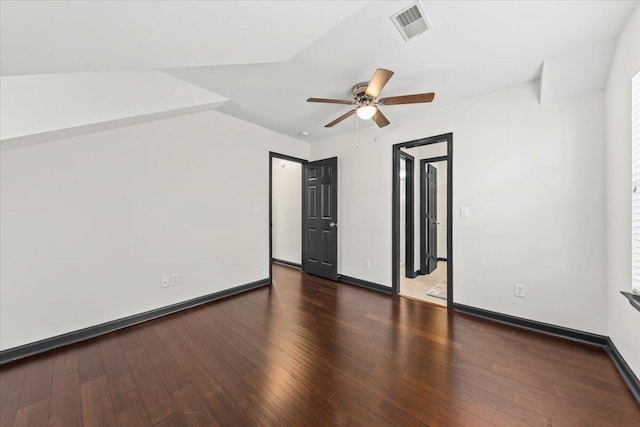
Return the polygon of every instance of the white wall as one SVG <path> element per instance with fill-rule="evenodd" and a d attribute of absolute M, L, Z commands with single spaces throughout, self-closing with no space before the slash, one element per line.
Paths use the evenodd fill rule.
<path fill-rule="evenodd" d="M 0 198 L 0 348 L 5 349 L 262 279 L 268 278 L 268 184 L 269 150 L 308 159 L 308 144 L 214 111 L 209 111 L 1 152 Z M 180 273 L 182 284 L 161 290 L 160 276 Z M 254 216 L 253 207 L 261 208 L 261 214 Z"/>
<path fill-rule="evenodd" d="M 606 158 L 607 164 L 606 182 L 607 186 L 608 273 L 609 330 L 608 334 L 636 375 L 640 376 L 640 315 L 619 292 L 631 290 L 631 88 L 631 79 L 640 69 L 640 7 L 636 9 L 620 36 L 610 72 L 606 94 L 607 142 Z"/>
<path fill-rule="evenodd" d="M 273 257 L 282 260 L 301 264 L 301 237 L 302 203 L 301 196 L 302 168 L 300 163 L 274 158 L 272 170 L 273 206 Z"/>
<path fill-rule="evenodd" d="M 226 101 L 225 98 L 155 70 L 130 70 L 126 71 L 109 71 L 7 76 L 0 77 L 0 116 L 2 123 L 0 130 L 0 138 L 4 140 L 117 120 L 127 118 L 206 105 L 215 106 Z"/>
<path fill-rule="evenodd" d="M 339 273 L 391 286 L 391 242 L 392 144 L 453 131 L 453 206 L 456 213 L 462 206 L 470 209 L 470 219 L 453 218 L 454 301 L 460 303 L 530 319 L 601 334 L 607 334 L 605 252 L 604 120 L 603 95 L 598 93 L 551 105 L 540 105 L 537 100 L 536 81 L 438 109 L 434 106 L 413 106 L 414 110 L 425 113 L 408 116 L 410 110 L 388 107 L 385 112 L 393 124 L 381 131 L 373 128 L 311 145 L 311 159 L 339 156 L 339 216 L 340 228 Z M 527 299 L 515 298 L 512 293 L 515 282 L 527 285 Z M 362 265 L 365 258 L 371 259 L 372 268 L 366 271 Z"/>

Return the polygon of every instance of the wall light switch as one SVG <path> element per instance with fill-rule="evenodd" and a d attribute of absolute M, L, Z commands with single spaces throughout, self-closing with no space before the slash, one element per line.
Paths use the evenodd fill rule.
<path fill-rule="evenodd" d="M 460 208 L 460 218 L 469 218 L 469 208 Z"/>
<path fill-rule="evenodd" d="M 252 212 L 253 210 L 253 215 L 261 215 L 262 212 L 262 208 L 259 206 L 254 206 Z"/>

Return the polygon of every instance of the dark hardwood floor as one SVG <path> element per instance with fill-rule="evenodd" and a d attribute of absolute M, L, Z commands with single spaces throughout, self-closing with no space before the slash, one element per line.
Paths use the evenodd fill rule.
<path fill-rule="evenodd" d="M 640 409 L 604 352 L 598 349 L 450 312 L 443 308 L 302 275 L 298 270 L 274 265 L 274 285 L 149 322 L 82 343 L 0 367 L 0 426 L 31 426 L 120 425 L 143 426 L 218 425 L 385 426 L 389 425 L 504 426 L 640 426 Z"/>

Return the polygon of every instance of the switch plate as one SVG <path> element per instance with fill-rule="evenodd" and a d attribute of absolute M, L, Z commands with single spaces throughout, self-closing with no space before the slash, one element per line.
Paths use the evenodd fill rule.
<path fill-rule="evenodd" d="M 370 269 L 371 267 L 371 261 L 367 259 L 365 259 L 364 262 L 364 268 L 366 269 Z"/>
<path fill-rule="evenodd" d="M 169 276 L 162 276 L 161 279 L 161 288 L 165 288 L 169 287 L 170 280 Z"/>
<path fill-rule="evenodd" d="M 525 298 L 526 296 L 525 289 L 525 285 L 523 284 L 515 284 L 514 287 L 514 294 L 516 297 Z"/>
<path fill-rule="evenodd" d="M 262 211 L 261 207 L 259 206 L 254 206 L 252 210 L 254 216 L 255 215 L 261 215 Z"/>
<path fill-rule="evenodd" d="M 469 208 L 460 208 L 460 218 L 469 218 Z"/>
<path fill-rule="evenodd" d="M 180 284 L 180 278 L 179 274 L 176 273 L 171 275 L 171 286 L 176 286 Z"/>

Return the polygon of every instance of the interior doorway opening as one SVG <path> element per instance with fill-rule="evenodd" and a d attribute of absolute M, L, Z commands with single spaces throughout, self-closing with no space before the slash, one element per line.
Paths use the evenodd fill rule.
<path fill-rule="evenodd" d="M 393 145 L 393 274 L 392 283 L 394 293 L 451 308 L 453 303 L 453 284 L 452 211 L 452 133 L 439 136 Z"/>
<path fill-rule="evenodd" d="M 303 238 L 302 233 L 303 211 L 303 165 L 309 162 L 305 160 L 277 153 L 270 152 L 269 161 L 269 275 L 272 280 L 272 264 L 275 263 L 300 268 L 302 263 L 302 251 Z"/>
<path fill-rule="evenodd" d="M 273 263 L 299 268 L 305 273 L 314 275 L 334 281 L 338 280 L 337 254 L 338 220 L 338 200 L 337 196 L 338 174 L 338 158 L 334 157 L 310 162 L 306 160 L 273 152 L 269 152 L 269 279 L 273 279 Z"/>

